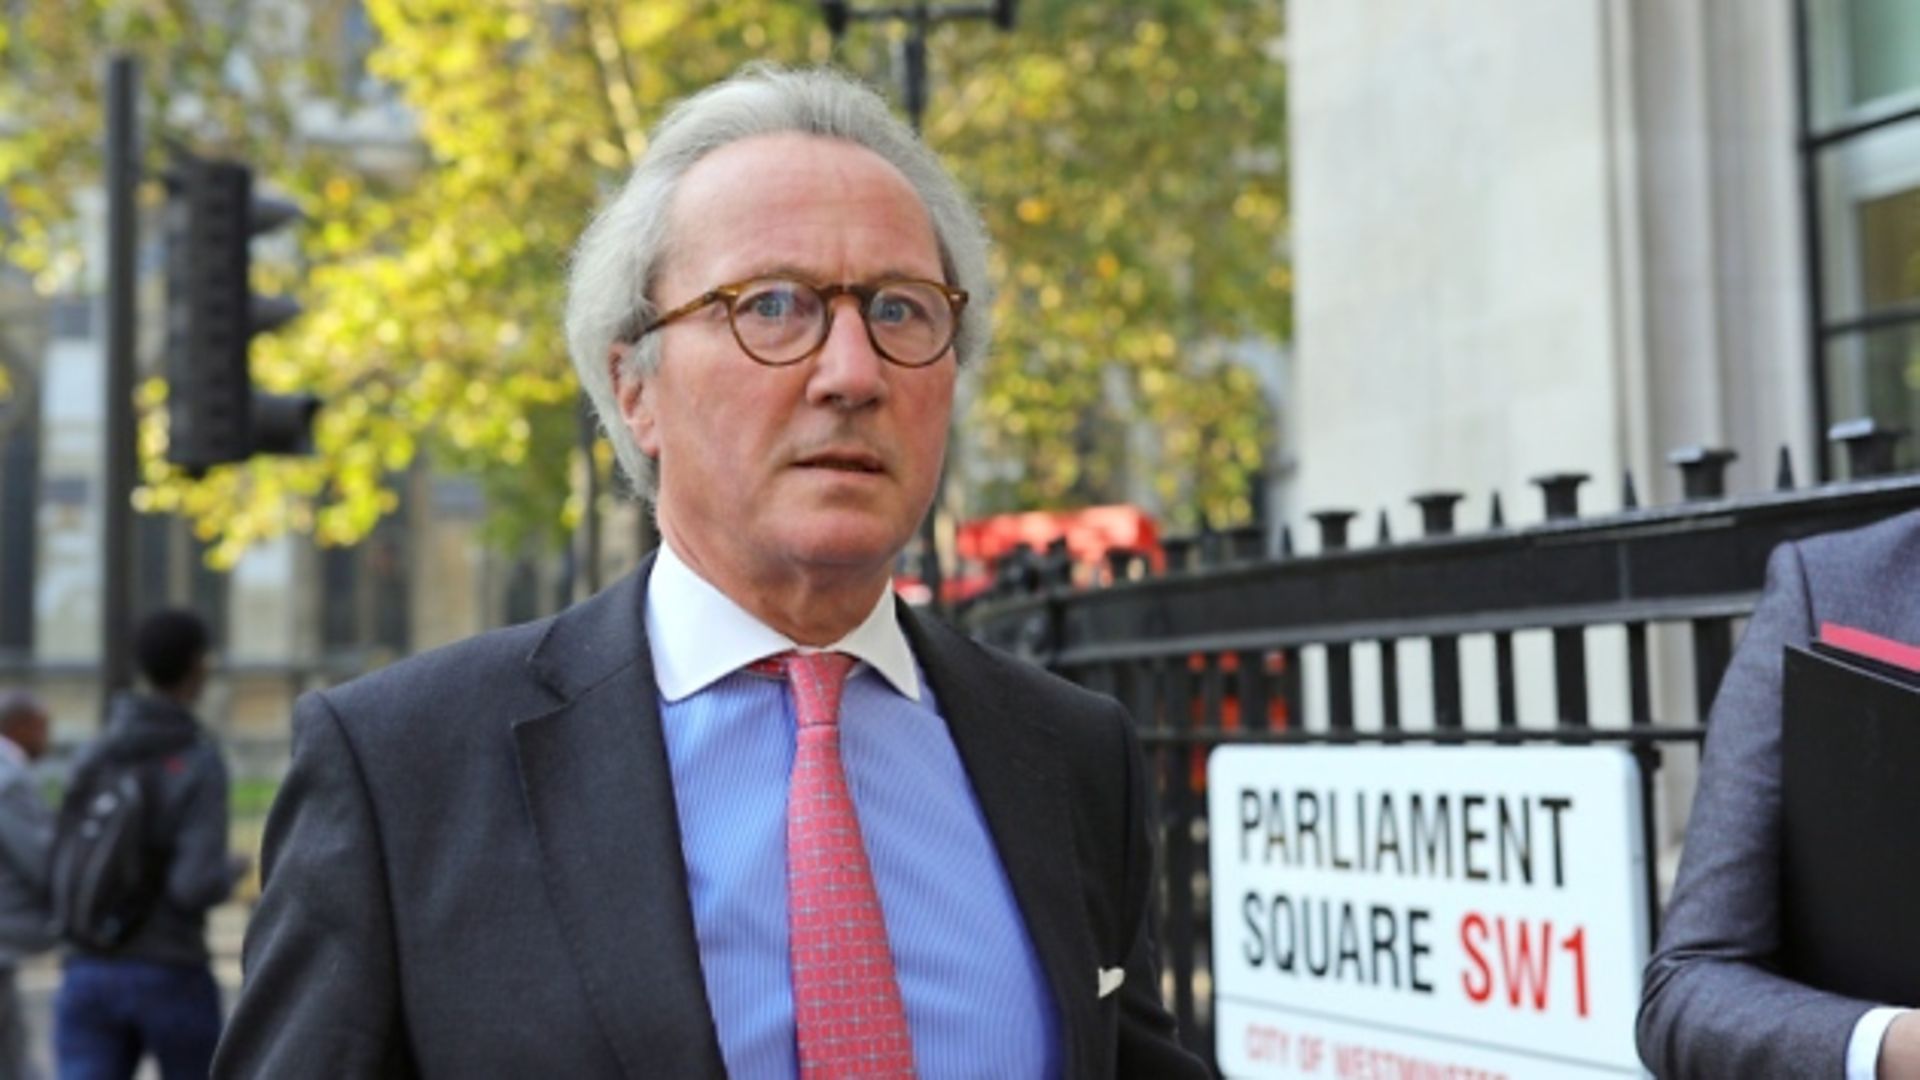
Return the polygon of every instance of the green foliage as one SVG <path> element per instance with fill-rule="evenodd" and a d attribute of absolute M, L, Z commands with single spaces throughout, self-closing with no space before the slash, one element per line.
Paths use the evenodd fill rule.
<path fill-rule="evenodd" d="M 254 346 L 254 372 L 265 389 L 303 389 L 324 397 L 312 459 L 260 459 L 190 480 L 165 464 L 164 386 L 143 387 L 144 509 L 187 514 L 225 562 L 262 538 L 303 530 L 328 543 L 354 542 L 397 505 L 391 478 L 420 458 L 482 478 L 503 547 L 563 534 L 578 507 L 567 499 L 576 456 L 575 391 L 560 326 L 566 252 L 602 194 L 624 176 L 665 105 L 752 59 L 822 63 L 833 47 L 813 5 L 782 0 L 608 2 L 592 0 L 364 0 L 378 39 L 366 70 L 399 93 L 417 122 L 419 152 L 398 162 L 304 141 L 296 107 L 358 108 L 340 40 L 347 0 L 308 0 L 282 25 L 262 21 L 281 6 L 163 0 L 82 0 L 30 5 L 20 25 L 0 28 L 0 117 L 0 186 L 15 218 L 3 253 L 48 292 L 76 288 L 81 271 L 72 195 L 98 182 L 103 47 L 129 46 L 142 58 L 151 167 L 158 176 L 164 140 L 247 159 L 306 209 L 298 260 L 264 270 L 260 286 L 296 287 L 308 315 Z M 1001 332 L 994 360 L 979 376 L 967 439 L 1014 480 L 975 499 L 987 510 L 1114 499 L 1128 469 L 1149 466 L 1161 496 L 1223 524 L 1245 516 L 1244 475 L 1259 464 L 1267 425 L 1253 378 L 1218 361 L 1220 341 L 1285 336 L 1289 280 L 1277 253 L 1284 217 L 1282 68 L 1267 50 L 1282 30 L 1277 4 L 1176 2 L 1118 5 L 1028 0 L 1012 35 L 978 22 L 936 31 L 928 138 L 979 199 L 995 238 Z M 843 60 L 885 78 L 881 29 L 857 27 Z M 1120 422 L 1136 418 L 1154 426 L 1161 459 L 1130 464 Z"/>
<path fill-rule="evenodd" d="M 1283 69 L 1269 50 L 1282 33 L 1278 4 L 1170 2 L 1103 6 L 1058 0 L 1023 4 L 1019 31 L 1004 37 L 950 27 L 933 50 L 940 62 L 928 135 L 980 199 L 998 247 L 999 361 L 986 373 L 971 434 L 985 454 L 1022 464 L 1001 508 L 1069 505 L 1118 497 L 1115 454 L 1090 427 L 1113 427 L 1116 417 L 1137 417 L 1154 427 L 1162 455 L 1145 464 L 1172 517 L 1223 525 L 1247 519 L 1246 477 L 1261 465 L 1268 423 L 1255 379 L 1219 360 L 1218 343 L 1246 338 L 1278 340 L 1287 335 L 1289 276 L 1278 254 L 1285 204 Z"/>

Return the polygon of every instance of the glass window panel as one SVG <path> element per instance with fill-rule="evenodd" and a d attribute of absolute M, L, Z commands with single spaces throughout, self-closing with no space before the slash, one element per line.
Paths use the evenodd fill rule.
<path fill-rule="evenodd" d="M 1920 187 L 1885 197 L 1864 201 L 1857 206 L 1860 247 L 1860 277 L 1862 300 L 1868 310 L 1920 300 Z"/>
<path fill-rule="evenodd" d="M 1864 134 L 1815 155 L 1820 201 L 1820 233 L 1825 323 L 1843 322 L 1878 309 L 1920 301 L 1920 268 L 1913 264 L 1920 251 L 1920 122 L 1920 118 Z"/>
<path fill-rule="evenodd" d="M 1869 415 L 1882 426 L 1920 432 L 1920 322 L 1849 335 L 1830 342 L 1826 353 L 1830 419 L 1837 422 Z M 1895 468 L 1905 470 L 1920 466 L 1920 449 L 1911 433 L 1897 446 Z"/>
<path fill-rule="evenodd" d="M 1860 105 L 1920 90 L 1920 4 L 1910 0 L 1848 0 L 1846 17 L 1849 60 L 1849 100 L 1853 105 Z"/>
<path fill-rule="evenodd" d="M 226 607 L 230 631 L 224 652 L 231 660 L 262 663 L 284 663 L 293 659 L 293 621 L 286 601 L 296 584 L 292 540 L 285 536 L 251 547 L 236 564 L 227 581 L 229 595 Z"/>

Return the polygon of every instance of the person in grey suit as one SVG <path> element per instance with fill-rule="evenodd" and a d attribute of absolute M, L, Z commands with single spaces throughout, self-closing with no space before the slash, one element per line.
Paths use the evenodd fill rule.
<path fill-rule="evenodd" d="M 42 797 L 30 765 L 46 754 L 52 730 L 48 710 L 34 695 L 19 690 L 0 694 L 0 1077 L 31 1076 L 25 1023 L 16 986 L 16 967 L 26 956 L 49 949 L 55 942 L 48 902 L 48 866 L 54 826 L 52 812 Z"/>
<path fill-rule="evenodd" d="M 1782 545 L 1770 558 L 1766 587 L 1714 701 L 1680 869 L 1657 948 L 1646 970 L 1638 1027 L 1639 1054 L 1650 1069 L 1660 1077 L 1920 1077 L 1920 1015 L 1826 992 L 1794 981 L 1779 972 L 1780 926 L 1782 655 L 1785 645 L 1806 645 L 1825 623 L 1837 623 L 1901 642 L 1920 642 L 1920 511 L 1870 526 Z"/>
<path fill-rule="evenodd" d="M 1160 999 L 1150 907 L 1149 773 L 1122 707 L 978 644 L 895 600 L 890 569 L 931 504 L 940 473 L 959 368 L 983 359 L 990 330 L 985 237 L 976 214 L 933 156 L 872 91 L 837 73 L 754 67 L 684 102 L 653 132 L 634 173 L 583 235 L 573 261 L 567 324 L 574 365 L 636 490 L 651 499 L 664 544 L 629 577 L 554 618 L 482 635 L 298 701 L 292 763 L 263 838 L 263 892 L 244 944 L 244 983 L 214 1069 L 222 1077 L 836 1077 L 840 1076 L 1204 1078 Z M 852 829 L 831 829 L 833 880 L 810 878 L 817 805 L 858 818 Z M 807 950 L 825 917 L 849 944 Z"/>

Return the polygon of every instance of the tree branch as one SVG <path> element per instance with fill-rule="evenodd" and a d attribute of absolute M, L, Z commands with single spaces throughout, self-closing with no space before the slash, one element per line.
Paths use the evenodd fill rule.
<path fill-rule="evenodd" d="M 596 66 L 601 79 L 605 100 L 611 111 L 618 139 L 627 154 L 629 164 L 636 163 L 645 148 L 645 137 L 633 88 L 632 68 L 619 37 L 616 17 L 605 4 L 588 0 L 586 14 Z"/>

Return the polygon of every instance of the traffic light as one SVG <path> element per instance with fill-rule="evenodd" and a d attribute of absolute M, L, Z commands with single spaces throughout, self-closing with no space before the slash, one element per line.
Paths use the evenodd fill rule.
<path fill-rule="evenodd" d="M 248 360 L 250 338 L 285 324 L 299 314 L 301 308 L 288 298 L 254 296 L 250 286 L 250 238 L 295 220 L 299 210 L 287 201 L 254 197 L 251 169 L 236 163 L 208 160 L 181 153 L 169 173 L 165 232 L 167 248 L 167 334 L 165 367 L 169 385 L 170 432 L 167 459 L 196 472 L 261 453 L 309 453 L 311 420 L 320 402 L 309 395 L 267 395 L 253 391 Z"/>

